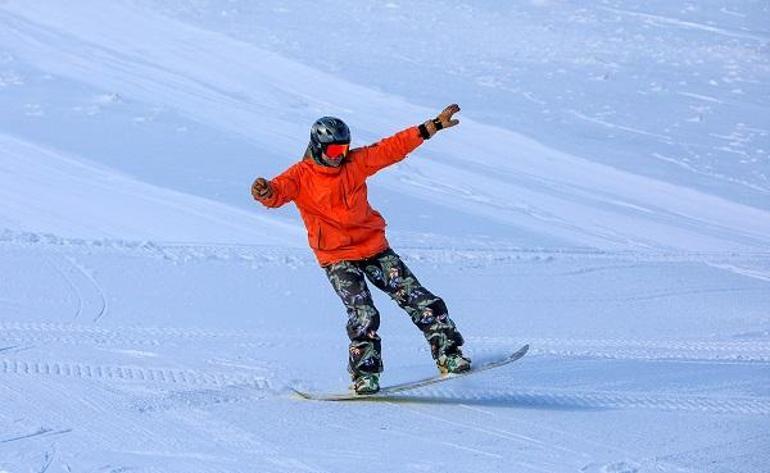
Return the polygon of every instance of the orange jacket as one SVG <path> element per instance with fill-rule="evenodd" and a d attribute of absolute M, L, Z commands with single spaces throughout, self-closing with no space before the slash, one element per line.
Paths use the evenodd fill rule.
<path fill-rule="evenodd" d="M 389 244 L 385 237 L 386 220 L 368 203 L 366 179 L 381 169 L 399 161 L 423 142 L 417 127 L 411 127 L 375 144 L 361 148 L 351 149 L 339 168 L 321 166 L 308 157 L 293 165 L 281 174 L 270 181 L 273 194 L 260 202 L 267 207 L 277 207 L 294 200 L 307 230 L 309 244 L 320 264 L 324 266 L 344 260 L 358 260 L 370 257 L 388 248 Z"/>

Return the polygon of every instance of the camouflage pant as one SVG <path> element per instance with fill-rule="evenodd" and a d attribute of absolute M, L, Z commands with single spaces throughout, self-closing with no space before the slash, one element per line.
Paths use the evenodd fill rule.
<path fill-rule="evenodd" d="M 396 253 L 388 249 L 383 252 L 366 260 L 338 262 L 325 267 L 326 274 L 347 310 L 347 332 L 350 340 L 349 351 L 349 371 L 354 378 L 361 373 L 380 373 L 383 368 L 381 356 L 381 340 L 377 332 L 380 322 L 379 313 L 374 305 L 365 277 L 378 288 L 386 293 L 409 314 L 414 324 L 422 331 L 430 346 L 433 358 L 456 353 L 463 342 L 463 338 L 450 318 L 444 301 L 424 288 Z"/>

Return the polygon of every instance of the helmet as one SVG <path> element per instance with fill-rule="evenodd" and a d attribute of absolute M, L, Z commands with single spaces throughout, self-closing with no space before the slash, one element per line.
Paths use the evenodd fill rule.
<path fill-rule="evenodd" d="M 322 117 L 315 121 L 311 128 L 310 135 L 310 142 L 308 147 L 313 158 L 318 163 L 325 166 L 331 165 L 323 160 L 323 154 L 327 145 L 334 144 L 349 144 L 351 140 L 350 137 L 350 131 L 347 125 L 340 119 L 333 117 Z"/>

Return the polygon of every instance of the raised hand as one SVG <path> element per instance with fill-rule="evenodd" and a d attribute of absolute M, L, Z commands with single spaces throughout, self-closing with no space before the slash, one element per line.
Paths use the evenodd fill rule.
<path fill-rule="evenodd" d="M 436 118 L 424 122 L 419 128 L 420 134 L 423 139 L 429 139 L 440 130 L 458 125 L 460 120 L 452 118 L 454 114 L 460 111 L 459 105 L 455 104 L 451 104 L 443 109 Z"/>
<path fill-rule="evenodd" d="M 451 104 L 445 108 L 442 112 L 438 114 L 437 119 L 442 126 L 438 129 L 447 128 L 460 124 L 458 119 L 453 119 L 452 116 L 461 110 L 458 104 Z"/>

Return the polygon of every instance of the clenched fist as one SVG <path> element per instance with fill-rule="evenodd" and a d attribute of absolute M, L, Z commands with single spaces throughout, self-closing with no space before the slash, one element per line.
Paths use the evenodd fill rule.
<path fill-rule="evenodd" d="M 267 199 L 271 197 L 273 192 L 269 181 L 259 176 L 253 183 L 251 188 L 251 192 L 254 199 L 259 200 Z"/>

